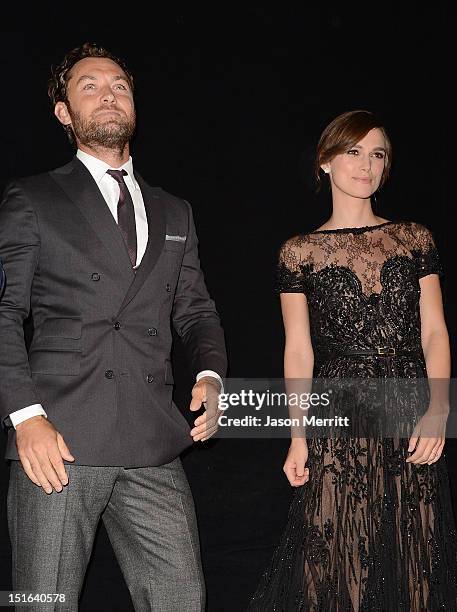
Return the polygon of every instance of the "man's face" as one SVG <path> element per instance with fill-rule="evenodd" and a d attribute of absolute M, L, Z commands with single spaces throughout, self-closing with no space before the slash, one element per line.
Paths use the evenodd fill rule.
<path fill-rule="evenodd" d="M 135 128 L 135 113 L 133 95 L 128 79 L 122 69 L 113 61 L 107 58 L 93 58 L 80 59 L 71 69 L 67 86 L 67 103 L 57 102 L 55 112 L 57 117 L 65 125 L 71 125 L 78 143 L 88 146 L 100 146 L 110 149 L 122 150 L 131 138 Z"/>

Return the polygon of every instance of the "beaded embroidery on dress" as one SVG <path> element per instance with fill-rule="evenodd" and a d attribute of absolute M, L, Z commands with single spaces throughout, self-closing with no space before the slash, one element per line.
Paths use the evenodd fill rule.
<path fill-rule="evenodd" d="M 425 612 L 457 608 L 457 541 L 444 456 L 431 466 L 406 463 L 408 439 L 367 439 L 346 437 L 337 439 L 312 438 L 308 440 L 310 480 L 295 491 L 283 536 L 249 606 L 250 612 Z M 277 274 L 277 292 L 304 293 L 307 299 L 314 356 L 314 378 L 382 377 L 426 378 L 426 367 L 421 345 L 419 300 L 421 276 L 443 273 L 431 231 L 417 222 L 389 222 L 377 226 L 318 231 L 288 239 L 280 250 Z M 375 355 L 332 355 L 335 351 L 373 349 L 380 346 L 396 347 L 399 354 L 389 360 Z"/>

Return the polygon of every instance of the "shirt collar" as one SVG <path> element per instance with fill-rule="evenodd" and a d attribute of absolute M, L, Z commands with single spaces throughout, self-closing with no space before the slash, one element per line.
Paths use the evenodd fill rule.
<path fill-rule="evenodd" d="M 78 148 L 76 155 L 81 162 L 85 165 L 98 185 L 106 174 L 106 171 L 112 167 L 105 162 L 79 149 Z M 130 181 L 134 188 L 138 189 L 139 187 L 134 175 L 132 158 L 130 155 L 129 158 L 121 167 L 115 169 L 124 169 L 128 175 L 125 179 Z"/>

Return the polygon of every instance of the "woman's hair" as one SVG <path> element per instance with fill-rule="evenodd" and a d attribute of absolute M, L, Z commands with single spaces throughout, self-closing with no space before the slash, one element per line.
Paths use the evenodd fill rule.
<path fill-rule="evenodd" d="M 383 126 L 379 120 L 373 113 L 365 110 L 356 110 L 344 113 L 335 118 L 324 130 L 321 135 L 317 148 L 315 164 L 315 177 L 319 190 L 321 183 L 321 166 L 329 162 L 337 155 L 347 151 L 365 137 L 368 132 L 375 128 L 379 129 L 384 136 L 386 153 L 384 170 L 380 182 L 380 187 L 384 184 L 390 172 L 392 157 L 392 148 L 390 140 Z"/>
<path fill-rule="evenodd" d="M 48 82 L 48 95 L 53 108 L 57 102 L 64 102 L 68 104 L 67 87 L 71 70 L 77 62 L 88 57 L 105 58 L 112 60 L 122 69 L 126 76 L 133 93 L 133 77 L 123 60 L 115 56 L 104 48 L 93 43 L 86 42 L 82 45 L 73 49 L 67 53 L 60 64 L 51 70 L 51 76 Z M 64 126 L 70 141 L 74 143 L 74 135 L 71 126 Z"/>

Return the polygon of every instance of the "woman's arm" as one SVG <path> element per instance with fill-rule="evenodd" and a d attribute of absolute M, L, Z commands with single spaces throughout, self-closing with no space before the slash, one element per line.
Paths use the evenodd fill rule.
<path fill-rule="evenodd" d="M 435 426 L 431 420 L 414 453 L 407 461 L 418 464 L 433 463 L 440 458 L 445 443 L 444 430 L 440 436 L 438 424 L 442 422 L 444 426 L 449 406 L 449 382 L 451 367 L 449 338 L 444 316 L 442 296 L 439 278 L 437 274 L 430 274 L 420 279 L 421 296 L 420 300 L 421 342 L 426 363 L 427 376 L 429 380 L 430 396 L 429 416 L 436 416 Z M 419 437 L 413 434 L 409 447 L 410 452 L 414 449 Z"/>
<path fill-rule="evenodd" d="M 311 379 L 313 374 L 314 358 L 310 334 L 309 317 L 307 301 L 304 293 L 284 293 L 280 295 L 283 320 L 285 332 L 284 373 L 285 379 Z"/>
<path fill-rule="evenodd" d="M 421 295 L 420 300 L 421 342 L 426 362 L 427 374 L 428 378 L 433 379 L 449 378 L 451 366 L 450 361 L 450 353 L 449 338 L 444 316 L 442 297 L 438 274 L 431 274 L 420 279 Z"/>
<path fill-rule="evenodd" d="M 306 296 L 302 293 L 282 293 L 280 297 L 282 313 L 285 331 L 284 374 L 286 381 L 286 392 L 292 392 L 305 393 L 310 392 L 313 374 L 314 358 L 310 334 L 309 317 Z M 290 448 L 283 469 L 289 481 L 292 486 L 300 486 L 309 480 L 309 470 L 305 467 L 308 456 L 307 444 L 304 437 L 294 437 L 292 430 L 292 438 Z M 301 417 L 303 411 L 298 409 Z"/>

